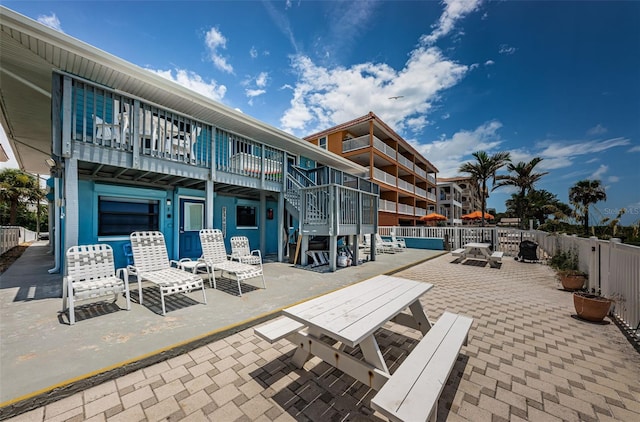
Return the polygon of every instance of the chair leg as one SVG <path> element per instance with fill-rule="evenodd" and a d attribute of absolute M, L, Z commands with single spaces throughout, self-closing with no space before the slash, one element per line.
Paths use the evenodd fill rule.
<path fill-rule="evenodd" d="M 125 292 L 127 307 L 128 312 L 131 308 L 130 297 L 130 292 L 128 288 Z"/>
<path fill-rule="evenodd" d="M 204 304 L 207 304 L 207 302 L 205 290 L 204 281 L 202 285 L 202 289 Z"/>
<path fill-rule="evenodd" d="M 162 311 L 162 315 L 165 316 L 166 314 L 165 303 L 164 296 L 164 292 L 161 286 L 159 286 L 161 299 Z"/>
<path fill-rule="evenodd" d="M 69 309 L 69 317 L 70 325 L 74 325 L 75 323 L 75 312 L 74 305 L 73 290 L 73 286 L 68 286 L 67 293 L 68 291 Z"/>
<path fill-rule="evenodd" d="M 142 305 L 143 303 L 143 298 L 142 285 L 142 281 L 139 275 L 137 277 L 138 286 L 139 304 Z"/>
<path fill-rule="evenodd" d="M 239 291 L 239 295 L 241 298 L 242 294 L 241 288 L 241 284 L 240 277 L 239 279 L 236 275 L 237 279 L 237 282 Z"/>
<path fill-rule="evenodd" d="M 62 289 L 63 287 L 62 297 L 63 301 L 62 308 L 62 312 L 66 311 L 67 309 L 67 298 L 68 292 L 67 294 L 68 288 L 68 284 L 66 280 L 63 280 L 63 284 Z"/>

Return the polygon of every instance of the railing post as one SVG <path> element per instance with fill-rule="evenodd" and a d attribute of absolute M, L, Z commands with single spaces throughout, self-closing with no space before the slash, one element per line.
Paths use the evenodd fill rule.
<path fill-rule="evenodd" d="M 592 235 L 589 239 L 590 248 L 589 261 L 588 284 L 588 291 L 599 291 L 601 288 L 600 283 L 599 270 L 600 264 L 598 259 L 598 255 L 597 246 L 598 238 Z"/>
<path fill-rule="evenodd" d="M 137 169 L 140 167 L 140 133 L 139 129 L 140 121 L 140 104 L 139 100 L 134 100 L 133 109 L 133 114 L 134 115 L 130 116 L 131 126 L 129 130 L 130 136 L 132 140 L 133 151 L 132 162 L 132 168 Z"/>

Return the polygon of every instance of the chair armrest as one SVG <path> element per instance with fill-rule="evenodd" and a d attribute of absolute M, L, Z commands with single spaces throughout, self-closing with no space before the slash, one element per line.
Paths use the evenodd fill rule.
<path fill-rule="evenodd" d="M 184 258 L 179 261 L 173 260 L 171 260 L 169 261 L 170 265 L 170 267 L 174 267 L 179 268 L 180 266 L 180 262 L 185 262 L 186 260 L 191 261 L 191 259 L 189 258 Z"/>
<path fill-rule="evenodd" d="M 138 275 L 138 271 L 136 267 L 132 265 L 127 265 L 126 270 L 127 268 L 128 273 L 132 275 Z"/>
<path fill-rule="evenodd" d="M 128 289 L 129 281 L 128 272 L 127 268 L 118 268 L 116 271 L 116 276 L 119 278 L 123 279 L 124 282 L 127 289 Z"/>
<path fill-rule="evenodd" d="M 260 250 L 253 250 L 249 253 L 251 253 L 251 255 L 256 255 L 262 259 L 261 257 L 261 253 Z"/>

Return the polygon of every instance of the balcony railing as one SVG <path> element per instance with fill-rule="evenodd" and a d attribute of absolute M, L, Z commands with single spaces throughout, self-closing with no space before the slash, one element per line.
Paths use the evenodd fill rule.
<path fill-rule="evenodd" d="M 410 205 L 399 203 L 398 204 L 398 214 L 414 215 L 414 207 Z"/>
<path fill-rule="evenodd" d="M 427 214 L 426 209 L 418 207 L 415 207 L 415 210 L 414 215 L 417 216 L 422 216 Z"/>
<path fill-rule="evenodd" d="M 428 181 L 434 184 L 436 184 L 436 179 L 434 175 L 430 173 L 426 175 L 428 176 L 426 177 Z"/>
<path fill-rule="evenodd" d="M 379 210 L 382 211 L 392 212 L 395 213 L 396 211 L 396 203 L 392 201 L 381 199 L 379 201 Z"/>
<path fill-rule="evenodd" d="M 141 157 L 145 157 L 184 163 L 193 166 L 208 168 L 214 167 L 219 171 L 276 182 L 282 182 L 284 151 L 232 134 L 180 113 L 124 95 L 100 86 L 71 78 L 71 98 L 62 98 L 71 107 L 70 122 L 70 139 L 107 149 L 120 151 L 132 154 L 134 169 Z M 215 143 L 215 151 L 211 149 Z"/>
<path fill-rule="evenodd" d="M 375 148 L 394 160 L 396 160 L 396 150 L 383 142 L 383 141 L 374 136 L 374 148 Z"/>
<path fill-rule="evenodd" d="M 397 158 L 398 156 L 397 161 L 401 164 L 409 169 L 413 170 L 414 168 L 414 164 L 413 162 L 402 155 L 398 153 Z"/>
<path fill-rule="evenodd" d="M 342 151 L 343 153 L 368 147 L 370 144 L 370 139 L 368 134 L 359 137 L 346 140 L 343 141 L 342 146 Z"/>
<path fill-rule="evenodd" d="M 397 186 L 397 177 L 374 167 L 373 171 L 373 175 L 374 179 L 382 182 L 392 186 Z"/>
<path fill-rule="evenodd" d="M 425 170 L 421 168 L 416 165 L 415 164 L 414 169 L 415 173 L 424 178 L 428 177 L 427 176 L 427 174 Z"/>
<path fill-rule="evenodd" d="M 399 178 L 398 179 L 398 188 L 413 193 L 414 191 L 414 185 L 411 184 Z"/>
<path fill-rule="evenodd" d="M 427 194 L 427 191 L 424 189 L 420 188 L 416 186 L 415 188 L 415 192 L 416 196 L 420 197 L 421 198 L 426 198 Z"/>
<path fill-rule="evenodd" d="M 426 197 L 427 199 L 435 202 L 436 200 L 436 195 L 434 193 L 428 192 L 427 191 Z"/>

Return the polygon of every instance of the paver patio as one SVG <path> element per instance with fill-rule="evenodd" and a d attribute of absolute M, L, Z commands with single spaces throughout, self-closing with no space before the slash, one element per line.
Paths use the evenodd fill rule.
<path fill-rule="evenodd" d="M 559 290 L 552 270 L 545 265 L 520 263 L 506 257 L 500 269 L 450 263 L 454 258 L 448 253 L 398 272 L 396 276 L 434 283 L 434 288 L 421 299 L 428 317 L 435 319 L 446 310 L 471 316 L 474 320 L 467 345 L 462 351 L 441 397 L 438 420 L 499 421 L 640 421 L 640 354 L 629 344 L 615 324 L 599 325 L 573 319 L 572 294 Z M 159 420 L 268 421 L 383 420 L 368 404 L 375 392 L 315 358 L 299 370 L 289 363 L 294 347 L 285 340 L 272 345 L 254 335 L 252 327 L 241 331 L 188 352 L 90 388 L 58 401 L 17 416 L 12 421 L 41 421 L 76 420 L 107 421 Z M 392 372 L 417 343 L 419 333 L 390 323 L 376 335 Z"/>

